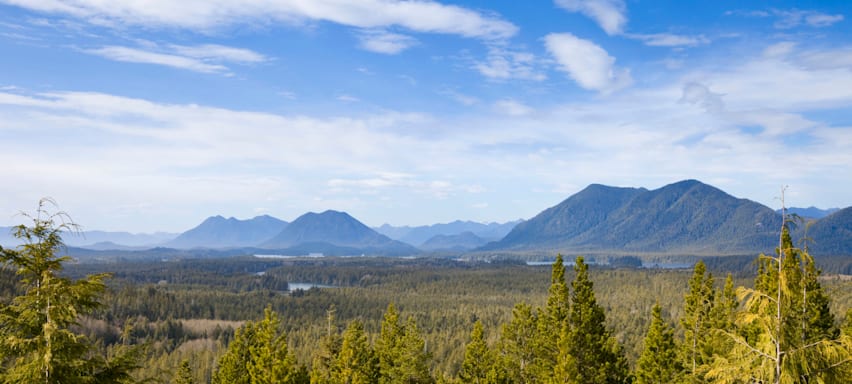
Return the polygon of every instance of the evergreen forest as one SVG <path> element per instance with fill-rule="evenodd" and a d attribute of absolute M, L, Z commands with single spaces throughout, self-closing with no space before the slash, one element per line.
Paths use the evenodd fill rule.
<path fill-rule="evenodd" d="M 80 263 L 64 255 L 62 236 L 76 227 L 63 213 L 52 213 L 42 204 L 30 223 L 14 229 L 23 246 L 0 250 L 0 382 L 9 383 L 627 383 L 847 383 L 852 379 L 852 280 L 846 275 L 823 273 L 805 244 L 793 239 L 786 221 L 779 230 L 777 247 L 753 258 L 746 268 L 728 268 L 717 260 L 700 261 L 688 269 L 649 269 L 595 265 L 581 256 L 566 258 L 557 254 L 550 266 L 537 266 L 511 260 L 465 261 L 446 258 L 307 258 L 275 259 L 250 256 L 159 261 Z M 295 283 L 310 283 L 308 290 Z"/>

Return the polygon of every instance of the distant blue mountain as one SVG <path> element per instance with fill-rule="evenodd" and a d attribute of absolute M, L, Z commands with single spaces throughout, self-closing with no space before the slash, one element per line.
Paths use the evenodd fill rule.
<path fill-rule="evenodd" d="M 147 248 L 154 247 L 169 241 L 178 236 L 177 233 L 158 232 L 154 233 L 140 233 L 116 232 L 93 230 L 91 231 L 83 231 L 79 233 L 65 232 L 62 236 L 64 243 L 69 246 L 80 247 L 88 247 L 95 244 L 105 245 L 105 243 L 112 243 L 119 248 Z M 0 227 L 0 245 L 10 247 L 18 245 L 19 241 L 12 236 L 13 227 Z"/>
<path fill-rule="evenodd" d="M 453 235 L 436 235 L 431 238 L 419 246 L 419 248 L 425 251 L 445 251 L 462 252 L 474 249 L 484 245 L 489 241 L 478 236 L 472 232 L 467 231 L 462 233 Z"/>
<path fill-rule="evenodd" d="M 386 224 L 373 229 L 393 239 L 414 245 L 419 246 L 434 237 L 440 235 L 449 236 L 461 234 L 465 232 L 470 232 L 476 236 L 487 241 L 492 241 L 500 239 L 510 232 L 521 220 L 512 221 L 504 223 L 490 223 L 486 224 L 472 221 L 461 221 L 459 220 L 448 223 L 412 227 L 408 226 L 396 227 Z"/>
<path fill-rule="evenodd" d="M 345 250 L 351 254 L 364 254 L 384 256 L 400 256 L 418 254 L 419 250 L 408 244 L 393 240 L 368 227 L 345 212 L 329 210 L 321 213 L 306 213 L 295 220 L 271 239 L 260 244 L 260 248 L 275 249 L 296 249 L 303 254 L 312 253 L 326 253 L 328 249 L 338 253 Z"/>
<path fill-rule="evenodd" d="M 825 217 L 840 210 L 839 208 L 831 208 L 823 210 L 812 206 L 807 208 L 799 208 L 795 207 L 787 208 L 787 214 L 794 214 L 807 219 L 820 219 Z M 780 209 L 775 211 L 780 214 L 781 210 Z"/>
<path fill-rule="evenodd" d="M 254 246 L 271 238 L 282 231 L 288 224 L 287 222 L 268 215 L 264 215 L 246 220 L 240 220 L 232 217 L 227 219 L 221 216 L 209 217 L 199 225 L 181 234 L 163 246 L 180 249 L 199 248 L 230 248 Z"/>

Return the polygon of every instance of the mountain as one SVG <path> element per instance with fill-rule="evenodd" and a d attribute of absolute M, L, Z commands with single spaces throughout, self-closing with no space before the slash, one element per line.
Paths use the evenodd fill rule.
<path fill-rule="evenodd" d="M 487 245 L 481 250 L 517 250 L 548 249 L 571 253 L 591 252 L 630 253 L 686 253 L 700 255 L 750 254 L 756 252 L 771 252 L 777 240 L 777 232 L 781 222 L 780 216 L 771 209 L 753 201 L 736 198 L 718 189 L 695 180 L 686 180 L 649 191 L 643 188 L 622 188 L 592 185 L 516 227 L 502 240 Z"/>
<path fill-rule="evenodd" d="M 838 211 L 839 211 L 839 208 L 831 208 L 823 210 L 812 206 L 807 208 L 801 208 L 793 207 L 787 208 L 787 214 L 794 214 L 807 219 L 820 219 Z M 780 209 L 775 211 L 780 214 L 781 210 Z"/>
<path fill-rule="evenodd" d="M 817 221 L 807 229 L 806 236 L 812 240 L 808 245 L 810 252 L 816 255 L 838 255 L 847 256 L 852 255 L 852 207 L 848 207 L 837 211 Z"/>
<path fill-rule="evenodd" d="M 321 213 L 306 213 L 295 220 L 276 235 L 267 241 L 260 244 L 260 248 L 275 249 L 298 249 L 306 253 L 315 252 L 323 253 L 323 249 L 330 247 L 345 247 L 364 254 L 394 256 L 415 254 L 419 252 L 416 248 L 404 243 L 389 238 L 368 227 L 345 212 L 329 210 Z"/>
<path fill-rule="evenodd" d="M 160 232 L 152 233 L 139 233 L 117 232 L 93 230 L 91 231 L 84 231 L 77 233 L 63 233 L 62 239 L 67 246 L 83 247 L 94 244 L 101 243 L 113 243 L 119 247 L 131 247 L 138 248 L 153 247 L 171 240 L 179 235 L 175 233 Z M 0 227 L 0 245 L 10 247 L 18 245 L 20 242 L 12 234 L 13 227 Z"/>
<path fill-rule="evenodd" d="M 453 235 L 436 235 L 431 238 L 420 245 L 419 248 L 426 251 L 465 251 L 474 249 L 486 244 L 488 241 L 478 236 L 472 232 L 467 231 L 462 233 Z"/>
<path fill-rule="evenodd" d="M 165 244 L 166 247 L 182 249 L 195 248 L 228 248 L 253 246 L 268 240 L 283 230 L 289 223 L 268 215 L 264 215 L 246 220 L 239 220 L 232 217 L 227 219 L 221 216 L 209 217 L 199 225 L 181 234 L 171 241 Z"/>
<path fill-rule="evenodd" d="M 378 232 L 391 238 L 397 240 L 414 245 L 420 245 L 432 238 L 438 235 L 457 235 L 467 232 L 471 232 L 476 236 L 490 241 L 500 239 L 510 232 L 521 220 L 512 221 L 504 223 L 490 223 L 486 224 L 477 222 L 457 220 L 449 223 L 424 226 L 411 227 L 407 226 L 399 227 L 395 227 L 385 224 L 380 227 L 374 229 Z"/>

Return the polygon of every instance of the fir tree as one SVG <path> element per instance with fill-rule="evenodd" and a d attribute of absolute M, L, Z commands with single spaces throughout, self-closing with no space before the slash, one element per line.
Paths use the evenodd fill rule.
<path fill-rule="evenodd" d="M 474 383 L 481 384 L 490 383 L 489 378 L 493 378 L 494 362 L 493 352 L 488 347 L 485 340 L 483 327 L 481 321 L 476 321 L 472 330 L 469 343 L 466 345 L 464 359 L 458 377 L 464 383 Z"/>
<path fill-rule="evenodd" d="M 517 303 L 513 309 L 511 323 L 503 325 L 500 341 L 500 352 L 495 365 L 497 376 L 504 377 L 506 381 L 517 383 L 534 383 L 538 382 L 535 372 L 531 369 L 536 355 L 536 349 L 534 345 L 534 340 L 537 336 L 536 328 L 538 315 L 533 310 L 530 305 L 523 303 Z"/>
<path fill-rule="evenodd" d="M 326 334 L 320 343 L 320 347 L 315 351 L 310 376 L 310 380 L 311 384 L 333 384 L 332 378 L 335 374 L 336 367 L 335 363 L 338 358 L 342 342 L 335 321 L 336 309 L 332 306 L 327 312 Z"/>
<path fill-rule="evenodd" d="M 122 347 L 109 359 L 100 355 L 86 337 L 71 330 L 81 316 L 91 313 L 100 306 L 99 299 L 105 288 L 103 281 L 108 274 L 91 275 L 77 281 L 61 276 L 63 264 L 71 259 L 67 256 L 57 256 L 56 253 L 64 247 L 61 236 L 63 231 L 75 229 L 75 225 L 64 212 L 50 214 L 48 205 L 55 205 L 52 200 L 42 199 L 34 216 L 24 215 L 33 220 L 33 227 L 21 225 L 14 228 L 14 236 L 24 243 L 16 249 L 0 249 L 0 263 L 16 268 L 20 296 L 13 297 L 10 303 L 0 303 L 0 383 L 81 383 L 98 382 L 115 383 L 131 381 L 131 372 L 138 367 L 138 347 Z"/>
<path fill-rule="evenodd" d="M 559 358 L 563 360 L 569 360 L 571 367 L 566 367 L 564 371 L 575 376 L 568 378 L 568 382 L 586 383 L 590 384 L 599 383 L 620 383 L 629 381 L 629 375 L 627 363 L 620 346 L 606 327 L 606 320 L 604 310 L 596 301 L 592 283 L 589 279 L 588 268 L 582 256 L 576 258 L 574 269 L 576 274 L 572 284 L 572 297 L 569 319 L 570 327 L 566 333 L 571 336 L 566 339 L 566 349 L 568 353 Z M 557 365 L 566 365 L 564 361 L 558 361 Z M 555 379 L 561 383 L 563 378 Z"/>
<path fill-rule="evenodd" d="M 714 325 L 713 315 L 714 311 L 715 291 L 712 274 L 707 273 L 704 261 L 698 261 L 694 267 L 692 278 L 689 281 L 689 292 L 684 299 L 684 314 L 680 322 L 684 332 L 683 353 L 683 365 L 692 379 L 702 382 L 704 366 L 709 360 L 712 355 L 712 345 L 708 336 Z"/>
<path fill-rule="evenodd" d="M 663 320 L 659 303 L 652 308 L 652 319 L 644 341 L 644 348 L 637 362 L 636 379 L 636 384 L 661 384 L 677 382 L 682 374 L 682 367 L 678 359 L 677 351 L 672 328 Z"/>
<path fill-rule="evenodd" d="M 378 361 L 368 341 L 361 321 L 353 320 L 348 326 L 343 335 L 343 340 L 333 373 L 333 383 L 356 384 L 369 384 L 378 382 L 379 372 L 378 365 Z"/>

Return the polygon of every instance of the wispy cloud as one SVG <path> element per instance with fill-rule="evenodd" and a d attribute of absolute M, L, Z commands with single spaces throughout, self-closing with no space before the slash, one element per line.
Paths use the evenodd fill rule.
<path fill-rule="evenodd" d="M 230 69 L 221 63 L 232 62 L 241 64 L 261 62 L 267 60 L 263 55 L 249 50 L 218 45 L 183 46 L 177 45 L 172 45 L 160 50 L 155 44 L 148 44 L 147 49 L 121 46 L 106 46 L 98 48 L 81 50 L 84 52 L 116 61 L 147 64 L 154 64 L 204 73 L 222 73 L 226 75 Z"/>
<path fill-rule="evenodd" d="M 818 28 L 823 27 L 828 27 L 844 20 L 843 14 L 828 14 L 812 10 L 788 9 L 773 9 L 766 10 L 753 10 L 749 11 L 739 10 L 729 11 L 725 13 L 728 15 L 763 18 L 773 17 L 777 19 L 773 25 L 777 29 L 789 29 L 801 26 L 806 26 Z"/>
<path fill-rule="evenodd" d="M 494 103 L 494 108 L 498 113 L 507 115 L 512 116 L 526 116 L 531 114 L 535 111 L 533 108 L 518 101 L 511 99 L 498 100 L 498 101 Z"/>
<path fill-rule="evenodd" d="M 366 30 L 359 33 L 360 44 L 363 49 L 374 52 L 393 55 L 401 52 L 417 44 L 417 40 L 410 36 L 396 33 L 392 33 L 384 30 Z"/>
<path fill-rule="evenodd" d="M 626 7 L 623 0 L 555 0 L 556 5 L 570 12 L 577 12 L 595 20 L 602 29 L 609 35 L 617 35 L 622 33 L 627 22 Z"/>
<path fill-rule="evenodd" d="M 588 40 L 581 39 L 569 33 L 559 33 L 557 34 L 550 34 L 545 37 L 546 48 L 559 64 L 559 68 L 565 72 L 583 88 L 608 93 L 625 87 L 633 83 L 629 70 L 621 68 L 615 66 L 615 58 L 611 57 L 604 49 Z"/>
<path fill-rule="evenodd" d="M 546 75 L 541 71 L 539 62 L 533 54 L 528 52 L 513 50 L 498 46 L 493 46 L 488 49 L 488 54 L 484 61 L 475 61 L 473 65 L 474 69 L 487 78 L 495 80 L 504 80 L 517 79 L 524 80 L 541 81 L 546 79 Z"/>
<path fill-rule="evenodd" d="M 280 1 L 250 0 L 237 2 L 229 0 L 192 0 L 185 2 L 177 2 L 170 0 L 153 0 L 142 2 L 105 2 L 97 0 L 4 0 L 4 2 L 37 11 L 69 15 L 100 25 L 132 25 L 150 27 L 182 28 L 205 31 L 218 29 L 237 24 L 272 23 L 283 22 L 293 24 L 304 20 L 325 21 L 358 28 L 375 29 L 398 27 L 418 32 L 453 34 L 471 38 L 490 39 L 505 39 L 515 34 L 518 29 L 515 25 L 499 17 L 459 6 L 442 4 L 434 1 L 398 1 L 376 0 L 351 1 L 345 0 L 302 0 Z"/>
<path fill-rule="evenodd" d="M 629 33 L 624 35 L 629 38 L 639 40 L 649 46 L 671 47 L 696 46 L 710 43 L 710 39 L 703 35 L 683 35 L 667 33 L 645 34 L 639 34 Z"/>

